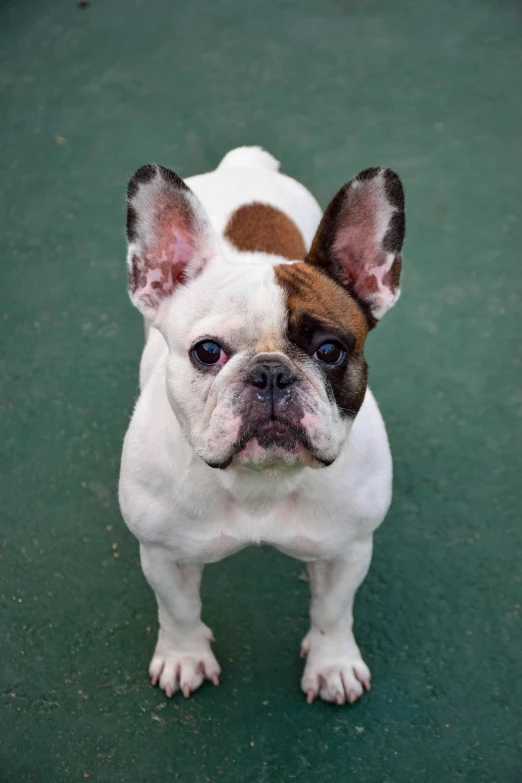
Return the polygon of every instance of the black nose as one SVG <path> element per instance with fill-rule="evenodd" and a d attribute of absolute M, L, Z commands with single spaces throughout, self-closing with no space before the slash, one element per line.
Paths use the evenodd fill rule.
<path fill-rule="evenodd" d="M 272 391 L 285 389 L 295 381 L 295 377 L 290 368 L 281 362 L 271 361 L 256 364 L 251 370 L 248 377 L 248 381 L 254 386 L 259 389 Z"/>

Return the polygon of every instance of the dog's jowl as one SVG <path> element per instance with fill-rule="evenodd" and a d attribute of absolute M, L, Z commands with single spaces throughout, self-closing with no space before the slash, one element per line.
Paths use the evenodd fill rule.
<path fill-rule="evenodd" d="M 179 690 L 187 697 L 207 679 L 218 685 L 220 668 L 211 648 L 212 632 L 201 620 L 200 584 L 203 566 L 263 541 L 308 564 L 311 592 L 310 628 L 301 645 L 306 658 L 301 686 L 309 702 L 317 697 L 339 704 L 355 701 L 370 685 L 370 674 L 354 638 L 352 609 L 355 593 L 368 571 L 372 550 L 372 535 L 387 513 L 391 498 L 392 464 L 384 424 L 369 388 L 364 351 L 366 336 L 398 298 L 404 223 L 404 197 L 399 177 L 387 168 L 370 168 L 349 181 L 335 196 L 323 215 L 311 194 L 301 184 L 280 173 L 278 161 L 258 147 L 231 150 L 214 172 L 183 180 L 159 164 L 140 168 L 128 184 L 128 281 L 130 298 L 145 318 L 147 338 L 140 365 L 141 392 L 124 442 L 120 482 L 120 506 L 127 525 L 139 540 L 143 572 L 157 597 L 160 631 L 148 672 L 169 697 Z"/>

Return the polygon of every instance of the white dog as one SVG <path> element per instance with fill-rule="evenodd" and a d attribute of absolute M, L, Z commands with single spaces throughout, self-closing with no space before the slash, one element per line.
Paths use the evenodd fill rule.
<path fill-rule="evenodd" d="M 220 668 L 211 649 L 212 632 L 201 620 L 200 583 L 204 564 L 217 561 L 249 545 L 267 543 L 308 564 L 311 592 L 310 628 L 301 647 L 307 658 L 301 685 L 309 703 L 316 697 L 339 704 L 355 701 L 370 685 L 370 674 L 352 633 L 354 596 L 370 565 L 373 533 L 386 515 L 391 499 L 392 463 L 383 421 L 367 383 L 367 368 L 363 353 L 366 335 L 399 296 L 400 255 L 404 234 L 404 197 L 399 177 L 388 169 L 374 168 L 362 172 L 339 191 L 322 216 L 316 200 L 301 184 L 279 173 L 277 160 L 257 146 L 230 151 L 215 171 L 183 181 L 168 169 L 153 164 L 139 169 L 128 184 L 129 297 L 145 317 L 147 339 L 140 367 L 140 395 L 124 442 L 119 490 L 121 510 L 128 527 L 139 540 L 143 573 L 157 596 L 160 633 L 148 672 L 169 697 L 179 690 L 187 697 L 207 679 L 218 685 Z"/>

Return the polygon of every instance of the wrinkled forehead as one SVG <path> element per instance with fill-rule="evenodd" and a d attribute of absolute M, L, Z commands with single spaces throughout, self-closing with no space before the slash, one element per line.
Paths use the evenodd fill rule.
<path fill-rule="evenodd" d="M 240 265 L 222 263 L 216 268 L 210 269 L 192 283 L 182 304 L 185 337 L 191 343 L 199 338 L 210 337 L 226 339 L 228 345 L 235 350 L 248 347 L 257 352 L 283 350 L 288 318 L 284 293 L 277 281 L 273 266 L 268 263 L 256 263 Z"/>

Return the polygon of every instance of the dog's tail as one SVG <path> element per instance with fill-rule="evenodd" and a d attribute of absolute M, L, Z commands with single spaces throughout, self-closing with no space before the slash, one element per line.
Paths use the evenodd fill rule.
<path fill-rule="evenodd" d="M 280 167 L 280 163 L 269 153 L 259 146 L 243 146 L 229 151 L 223 158 L 218 167 L 219 169 L 227 167 L 259 167 L 268 169 L 274 171 L 278 171 Z"/>

